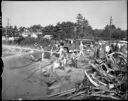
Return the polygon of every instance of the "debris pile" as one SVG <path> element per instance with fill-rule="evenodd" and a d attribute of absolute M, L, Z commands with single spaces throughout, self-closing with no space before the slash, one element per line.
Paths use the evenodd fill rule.
<path fill-rule="evenodd" d="M 71 68 L 79 69 L 83 70 L 84 74 L 84 78 L 79 82 L 77 82 L 76 81 L 75 86 L 73 89 L 62 92 L 59 92 L 55 94 L 51 95 L 46 98 L 50 99 L 57 98 L 63 99 L 61 98 L 68 99 L 96 99 L 94 100 L 103 99 L 107 99 L 126 100 L 127 98 L 127 94 L 128 90 L 127 85 L 127 78 L 128 74 L 127 69 L 127 55 L 123 52 L 119 50 L 116 51 L 109 48 L 108 49 L 109 51 L 104 51 L 103 48 L 105 49 L 103 45 L 98 47 L 100 52 L 101 50 L 101 54 L 99 51 L 99 56 L 95 56 L 97 55 L 97 52 L 95 52 L 95 49 L 92 45 L 92 49 L 90 46 L 90 48 L 86 47 L 86 49 L 85 53 L 83 47 L 79 52 L 73 51 L 65 55 L 61 54 L 66 51 L 61 47 L 61 48 L 63 52 L 61 52 L 60 56 L 64 56 L 60 58 L 56 57 L 56 61 L 52 61 L 51 64 L 54 64 L 48 69 L 51 69 L 52 73 L 56 75 L 54 75 L 55 79 L 56 77 L 60 80 L 51 80 L 49 81 L 53 81 L 52 84 L 50 85 L 54 84 L 53 82 L 60 81 L 65 81 L 63 80 L 65 79 L 61 80 L 63 78 L 59 76 L 62 74 L 62 76 L 64 71 L 65 73 L 65 77 L 67 76 L 68 80 L 69 79 L 71 75 L 68 74 L 67 71 L 67 67 L 70 67 L 70 73 L 73 69 Z M 60 74 L 55 74 L 57 73 L 56 69 L 59 69 L 63 72 Z M 79 75 L 75 74 L 77 76 L 72 75 L 72 77 L 76 78 Z M 56 85 L 52 86 L 48 88 L 56 88 Z M 60 82 L 58 87 L 62 87 L 60 85 L 62 84 Z M 48 73 L 46 69 L 45 71 L 46 75 Z M 110 50 L 112 51 L 110 52 L 109 52 Z M 81 73 L 83 76 L 82 72 Z"/>
<path fill-rule="evenodd" d="M 97 100 L 100 99 L 115 99 L 117 100 L 124 99 L 122 100 L 127 99 L 127 90 L 128 92 L 127 85 L 127 61 L 126 57 L 123 53 L 119 52 L 113 52 L 113 53 L 106 55 L 105 59 L 100 59 L 90 60 L 89 64 L 84 69 L 85 77 L 81 83 L 76 84 L 77 86 L 72 90 L 67 91 L 59 93 L 52 95 L 51 95 L 47 98 L 55 98 L 59 97 L 60 98 L 64 97 L 66 99 L 92 99 L 92 98 Z"/>

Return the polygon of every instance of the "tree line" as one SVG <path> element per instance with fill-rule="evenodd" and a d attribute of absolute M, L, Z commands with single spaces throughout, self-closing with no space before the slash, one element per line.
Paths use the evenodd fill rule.
<path fill-rule="evenodd" d="M 53 40 L 57 40 L 72 39 L 85 38 L 98 39 L 109 40 L 110 38 L 110 32 L 111 34 L 111 39 L 117 40 L 121 40 L 127 37 L 127 30 L 121 30 L 120 28 L 116 28 L 116 26 L 114 25 L 106 25 L 104 29 L 93 29 L 90 25 L 87 19 L 85 19 L 85 17 L 81 16 L 83 15 L 79 13 L 76 17 L 76 22 L 72 22 L 70 21 L 64 22 L 64 21 L 60 23 L 59 21 L 55 26 L 52 25 L 48 25 L 44 27 L 39 24 L 40 25 L 35 25 L 28 27 L 21 27 L 17 28 L 17 26 L 7 26 L 2 28 L 2 36 L 4 36 L 8 35 L 10 37 L 19 37 L 19 41 L 18 39 L 19 43 L 21 39 L 24 39 L 24 41 L 28 42 L 30 41 L 26 41 L 25 38 L 22 37 L 22 33 L 26 30 L 27 30 L 31 33 L 42 32 L 40 33 L 43 33 L 38 35 L 38 39 L 34 39 L 29 37 L 27 37 L 27 40 L 31 40 L 40 41 L 43 36 L 47 35 L 51 35 L 53 36 Z"/>

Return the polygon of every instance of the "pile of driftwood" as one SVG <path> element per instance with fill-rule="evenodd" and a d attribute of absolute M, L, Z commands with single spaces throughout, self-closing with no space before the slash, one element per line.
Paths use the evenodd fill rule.
<path fill-rule="evenodd" d="M 128 90 L 127 85 L 127 74 L 128 76 L 127 69 L 127 56 L 120 52 L 114 52 L 110 54 L 106 54 L 106 56 L 104 59 L 100 59 L 90 60 L 88 67 L 86 67 L 84 68 L 85 76 L 84 80 L 81 83 L 77 84 L 76 83 L 76 88 L 59 93 L 52 95 L 48 96 L 47 98 L 55 99 L 59 98 L 70 99 L 96 99 L 94 100 L 103 99 L 107 99 L 126 100 L 127 98 L 127 94 Z"/>

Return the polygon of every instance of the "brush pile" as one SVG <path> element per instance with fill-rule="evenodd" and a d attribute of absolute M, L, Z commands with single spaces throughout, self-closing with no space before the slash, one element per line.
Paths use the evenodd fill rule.
<path fill-rule="evenodd" d="M 124 54 L 120 52 L 113 52 L 113 53 L 106 55 L 107 56 L 103 59 L 98 58 L 94 60 L 90 60 L 88 66 L 82 69 L 84 69 L 85 76 L 82 82 L 75 85 L 78 85 L 73 89 L 69 90 L 59 93 L 51 95 L 48 98 L 54 99 L 52 98 L 58 98 L 63 99 L 61 98 L 68 99 L 96 99 L 94 100 L 103 99 L 109 99 L 122 100 L 126 100 L 127 98 L 128 89 L 127 86 L 127 75 L 128 77 L 127 68 L 127 56 Z"/>
<path fill-rule="evenodd" d="M 65 77 L 67 76 L 68 80 L 71 77 L 76 78 L 79 76 L 78 74 L 84 75 L 82 80 L 79 81 L 81 82 L 75 82 L 75 86 L 74 88 L 63 92 L 61 91 L 57 93 L 46 97 L 48 99 L 84 99 L 89 100 L 87 99 L 99 100 L 103 99 L 120 100 L 126 100 L 128 96 L 127 95 L 128 91 L 127 82 L 127 78 L 128 74 L 127 69 L 128 71 L 127 64 L 127 54 L 126 56 L 127 50 L 123 48 L 125 50 L 121 51 L 120 50 L 116 51 L 113 51 L 109 53 L 105 52 L 104 51 L 102 46 L 101 49 L 101 53 L 98 53 L 101 55 L 95 57 L 95 50 L 97 49 L 90 48 L 86 49 L 86 51 L 81 54 L 84 56 L 81 56 L 80 52 L 71 52 L 70 56 L 68 53 L 67 64 L 61 69 L 61 73 L 56 74 L 58 68 L 55 71 L 54 69 L 54 65 L 52 65 L 53 67 L 52 73 L 57 75 L 60 80 L 61 81 L 63 82 L 65 81 L 60 79 L 62 78 L 58 76 L 63 75 L 61 74 L 65 73 Z M 82 74 L 82 72 L 78 72 L 80 73 L 73 75 L 71 75 L 73 71 L 73 66 L 77 72 L 77 69 L 81 69 L 84 73 Z M 71 68 L 69 70 L 72 72 L 68 73 L 66 70 L 68 66 L 69 67 Z M 51 83 L 55 86 L 49 87 L 51 88 L 55 88 L 56 90 L 56 85 L 53 84 L 55 83 Z M 57 66 L 61 66 L 59 62 L 54 62 L 58 64 Z M 55 80 L 49 80 L 52 81 L 57 81 Z M 82 77 L 81 75 L 81 77 L 78 78 L 81 79 Z M 70 81 L 76 81 L 74 80 L 76 79 L 72 80 Z M 59 86 L 60 88 L 63 86 Z M 60 83 L 60 84 L 61 85 L 63 83 Z M 59 80 L 57 80 L 58 81 L 59 83 Z"/>
<path fill-rule="evenodd" d="M 85 69 L 85 76 L 86 74 L 85 80 L 81 83 L 80 88 L 81 90 L 78 92 L 83 91 L 83 99 L 86 99 L 86 97 L 95 96 L 97 100 L 98 98 L 100 99 L 102 98 L 107 99 L 105 98 L 114 99 L 119 99 L 117 100 L 123 99 L 127 99 L 127 66 L 127 61 L 125 55 L 119 52 L 114 52 L 105 56 L 107 57 L 103 60 L 98 59 L 92 62 L 90 62 L 90 66 L 89 67 Z M 77 97 L 79 95 L 78 93 Z M 70 98 L 72 98 L 71 96 Z"/>

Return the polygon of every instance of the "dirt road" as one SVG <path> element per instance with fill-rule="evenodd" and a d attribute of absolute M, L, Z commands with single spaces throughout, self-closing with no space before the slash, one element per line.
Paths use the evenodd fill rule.
<path fill-rule="evenodd" d="M 49 91 L 48 88 L 48 86 L 46 82 L 50 81 L 50 79 L 43 76 L 42 75 L 40 67 L 46 65 L 50 63 L 50 60 L 46 59 L 44 59 L 42 63 L 38 62 L 35 62 L 31 61 L 30 57 L 30 53 L 27 53 L 23 54 L 19 54 L 6 57 L 3 58 L 4 68 L 2 75 L 2 99 L 5 100 L 14 100 L 19 98 L 26 99 L 34 99 L 34 98 L 38 99 L 38 96 L 42 98 L 40 99 L 46 99 L 45 96 L 47 96 Z M 71 72 L 67 74 L 67 72 L 62 70 L 57 70 L 56 73 L 56 79 L 58 79 L 59 90 L 57 89 L 52 92 L 54 93 L 60 91 L 64 91 L 64 90 L 73 88 L 74 87 L 76 82 L 82 80 L 84 75 L 83 76 L 83 72 L 79 69 L 79 70 L 73 69 L 70 71 Z M 34 52 L 33 54 L 35 58 L 40 58 L 41 54 L 40 52 Z"/>
<path fill-rule="evenodd" d="M 29 54 L 25 54 L 23 55 L 18 55 L 10 56 L 6 58 L 3 58 L 4 68 L 2 75 L 2 98 L 7 100 L 10 99 L 18 99 L 20 97 L 24 96 L 25 100 L 26 99 L 31 96 L 41 95 L 44 96 L 46 95 L 46 91 L 47 87 L 45 83 L 41 83 L 40 75 L 40 71 L 41 73 L 39 66 L 40 68 L 40 63 L 38 62 L 32 62 L 29 58 Z"/>

